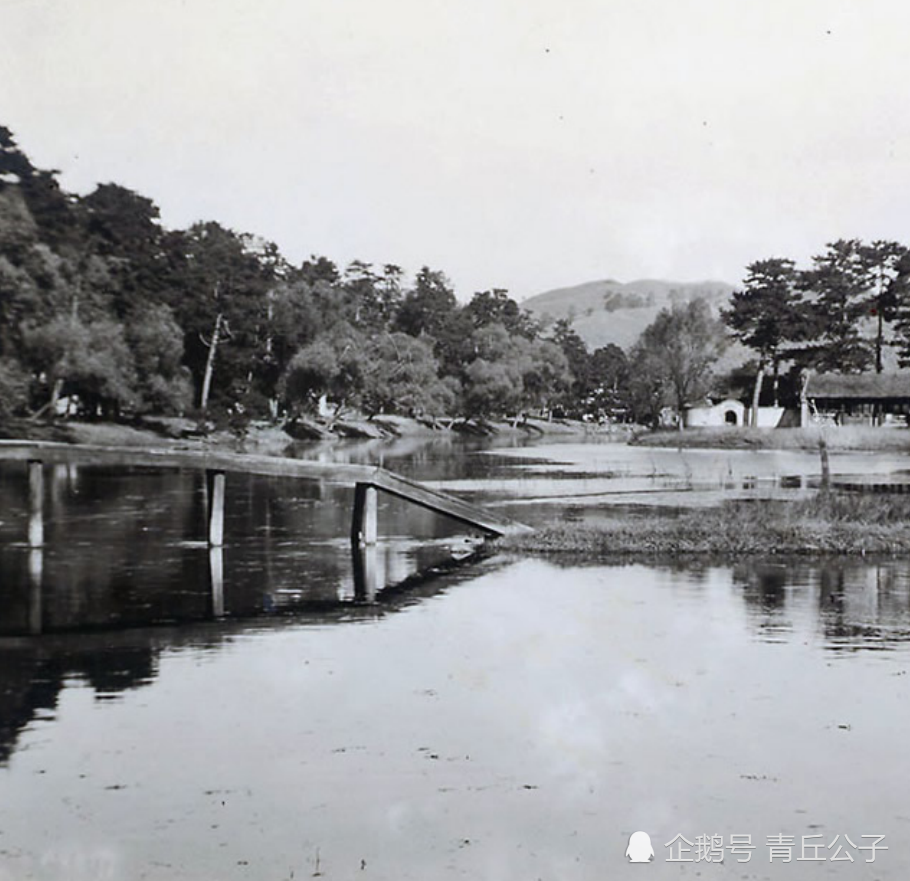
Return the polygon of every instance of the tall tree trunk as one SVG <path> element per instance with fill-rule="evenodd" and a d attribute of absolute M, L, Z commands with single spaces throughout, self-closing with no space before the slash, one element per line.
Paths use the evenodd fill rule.
<path fill-rule="evenodd" d="M 809 411 L 807 390 L 810 377 L 810 370 L 804 369 L 800 378 L 800 393 L 799 397 L 800 403 L 800 427 L 807 427 L 809 420 L 808 410 Z"/>
<path fill-rule="evenodd" d="M 204 374 L 200 400 L 200 406 L 201 410 L 205 411 L 207 407 L 211 384 L 215 357 L 220 335 L 223 317 L 220 311 L 216 316 L 211 340 L 209 344 L 209 349 Z"/>
<path fill-rule="evenodd" d="M 57 407 L 62 390 L 64 381 L 63 378 L 58 377 L 54 380 L 51 391 L 50 399 L 48 405 L 48 409 L 52 420 L 57 417 Z"/>
<path fill-rule="evenodd" d="M 883 341 L 883 316 L 880 301 L 877 310 L 877 333 L 875 343 L 875 367 L 876 373 L 882 373 L 883 369 L 882 357 Z"/>
<path fill-rule="evenodd" d="M 758 426 L 758 415 L 760 398 L 766 369 L 764 361 L 760 361 L 759 367 L 753 392 L 751 412 L 751 424 L 754 428 Z"/>

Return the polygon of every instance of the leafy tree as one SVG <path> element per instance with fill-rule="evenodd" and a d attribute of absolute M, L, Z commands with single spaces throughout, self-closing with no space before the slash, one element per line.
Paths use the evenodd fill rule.
<path fill-rule="evenodd" d="M 0 125 L 0 185 L 20 184 L 23 179 L 30 177 L 36 170 L 29 159 L 18 146 L 11 130 L 4 126 Z"/>
<path fill-rule="evenodd" d="M 122 325 L 107 318 L 87 323 L 75 315 L 53 319 L 48 324 L 28 330 L 25 337 L 28 354 L 38 373 L 45 378 L 49 393 L 48 407 L 52 415 L 61 394 L 77 395 L 88 413 L 92 415 L 99 411 L 106 416 L 116 416 L 123 406 L 135 406 L 138 402 L 134 361 Z"/>
<path fill-rule="evenodd" d="M 857 240 L 839 240 L 828 245 L 825 253 L 813 257 L 813 268 L 802 273 L 802 286 L 810 295 L 810 315 L 814 320 L 818 342 L 812 351 L 811 365 L 820 370 L 852 373 L 863 372 L 872 361 L 872 351 L 868 341 L 861 334 L 860 321 L 868 312 L 867 292 L 872 286 L 872 277 L 868 262 L 864 259 L 861 242 Z"/>
<path fill-rule="evenodd" d="M 451 409 L 454 403 L 454 391 L 450 383 L 446 383 L 438 377 L 438 367 L 431 345 L 422 339 L 398 332 L 384 332 L 370 340 L 363 355 L 365 364 L 361 405 L 370 416 L 385 412 L 439 415 Z"/>
<path fill-rule="evenodd" d="M 899 259 L 896 269 L 896 274 L 891 285 L 896 300 L 894 320 L 895 334 L 894 342 L 896 347 L 899 365 L 904 368 L 910 367 L 910 251 Z"/>
<path fill-rule="evenodd" d="M 130 315 L 126 328 L 126 339 L 132 353 L 136 371 L 135 386 L 140 409 L 158 413 L 183 413 L 192 406 L 192 383 L 188 368 L 183 365 L 183 333 L 176 321 L 170 308 L 162 304 L 150 304 L 139 308 Z"/>
<path fill-rule="evenodd" d="M 425 266 L 417 274 L 414 287 L 407 292 L 395 317 L 394 325 L 396 329 L 415 337 L 425 333 L 437 339 L 441 332 L 458 309 L 454 291 L 448 279 L 442 272 L 432 270 Z"/>
<path fill-rule="evenodd" d="M 516 413 L 521 408 L 523 394 L 522 359 L 506 329 L 501 324 L 495 323 L 477 329 L 469 336 L 465 348 L 469 354 L 460 371 L 463 387 L 463 404 L 466 416 L 475 417 Z"/>
<path fill-rule="evenodd" d="M 567 358 L 560 347 L 551 341 L 541 340 L 527 340 L 521 337 L 512 338 L 518 352 L 522 378 L 522 403 L 525 408 L 551 411 L 554 404 L 566 394 L 571 387 L 573 378 Z"/>
<path fill-rule="evenodd" d="M 686 404 L 706 394 L 713 379 L 711 369 L 726 348 L 726 330 L 722 322 L 712 316 L 710 308 L 705 300 L 698 298 L 686 303 L 676 302 L 660 311 L 654 321 L 643 331 L 632 352 L 632 373 L 635 378 L 640 408 L 642 399 L 649 401 L 644 410 L 652 415 L 667 403 L 672 404 L 680 415 Z"/>
<path fill-rule="evenodd" d="M 470 416 L 515 414 L 523 409 L 550 408 L 554 399 L 565 393 L 572 381 L 567 360 L 557 344 L 547 341 L 526 339 L 520 336 L 512 336 L 502 324 L 494 323 L 476 330 L 470 339 L 472 358 L 462 371 L 466 411 Z"/>
<path fill-rule="evenodd" d="M 523 387 L 521 366 L 518 362 L 504 360 L 490 361 L 484 358 L 477 358 L 466 367 L 464 373 L 464 405 L 467 416 L 497 415 L 517 412 L 521 406 Z"/>
<path fill-rule="evenodd" d="M 35 221 L 40 240 L 55 249 L 78 246 L 81 242 L 79 224 L 73 201 L 62 191 L 56 178 L 57 172 L 37 169 L 19 148 L 10 130 L 0 125 L 0 188 L 17 185 Z"/>
<path fill-rule="evenodd" d="M 312 285 L 320 281 L 330 284 L 335 284 L 340 280 L 341 276 L 337 266 L 334 262 L 323 256 L 311 255 L 310 259 L 303 262 L 298 272 L 299 278 Z"/>
<path fill-rule="evenodd" d="M 206 409 L 210 395 L 226 406 L 253 382 L 259 380 L 266 357 L 268 308 L 266 293 L 275 282 L 273 267 L 240 235 L 213 222 L 195 224 L 183 237 L 183 253 L 175 263 L 172 288 L 169 293 L 169 304 L 184 331 L 185 357 L 198 390 L 200 408 Z"/>
<path fill-rule="evenodd" d="M 338 360 L 336 350 L 328 339 L 320 339 L 304 346 L 293 356 L 279 386 L 279 391 L 293 414 L 315 410 L 319 398 L 330 390 L 339 372 Z"/>
<path fill-rule="evenodd" d="M 755 421 L 766 371 L 769 365 L 773 368 L 775 380 L 775 402 L 776 406 L 780 362 L 786 356 L 785 343 L 806 339 L 812 328 L 806 316 L 806 305 L 798 288 L 799 275 L 792 259 L 771 258 L 751 263 L 748 267 L 744 288 L 733 293 L 730 308 L 721 311 L 721 316 L 738 340 L 758 354 L 758 367 L 752 402 L 753 422 Z"/>
<path fill-rule="evenodd" d="M 39 242 L 37 225 L 18 186 L 0 183 L 0 254 L 18 266 L 25 260 L 27 253 Z"/>
<path fill-rule="evenodd" d="M 471 300 L 464 309 L 467 316 L 474 328 L 480 328 L 495 323 L 500 324 L 506 328 L 509 333 L 531 339 L 535 337 L 539 330 L 538 324 L 531 313 L 520 308 L 504 289 L 494 288 L 495 289 L 475 293 Z"/>
<path fill-rule="evenodd" d="M 294 355 L 305 345 L 313 340 L 326 326 L 326 321 L 319 298 L 310 284 L 299 278 L 293 281 L 280 282 L 266 292 L 265 345 L 261 367 L 264 386 L 274 395 L 281 379 Z"/>
<path fill-rule="evenodd" d="M 403 299 L 401 284 L 404 274 L 402 268 L 394 264 L 385 264 L 379 273 L 371 264 L 355 259 L 347 267 L 339 286 L 344 295 L 343 306 L 344 318 L 356 326 L 374 329 L 386 329 L 392 324 L 402 305 Z"/>
<path fill-rule="evenodd" d="M 404 276 L 404 270 L 396 264 L 388 263 L 383 266 L 383 272 L 379 282 L 379 298 L 381 319 L 385 327 L 390 325 L 401 306 L 403 298 L 402 283 Z"/>
<path fill-rule="evenodd" d="M 89 412 L 98 412 L 107 417 L 118 416 L 121 408 L 138 405 L 137 380 L 133 356 L 126 339 L 124 325 L 110 319 L 101 319 L 85 326 L 86 334 L 78 338 L 80 345 L 71 350 L 69 362 L 69 380 L 71 389 L 87 406 Z"/>
<path fill-rule="evenodd" d="M 373 269 L 372 264 L 355 259 L 346 268 L 342 282 L 342 286 L 346 296 L 348 317 L 352 324 L 359 327 L 381 327 L 383 314 L 379 282 L 380 278 Z"/>
<path fill-rule="evenodd" d="M 657 427 L 662 409 L 669 405 L 671 400 L 668 390 L 668 385 L 659 357 L 653 353 L 648 353 L 633 346 L 630 352 L 630 378 L 628 388 L 628 393 L 633 421 Z"/>
<path fill-rule="evenodd" d="M 473 358 L 473 328 L 465 309 L 459 308 L 448 314 L 445 321 L 440 323 L 434 336 L 428 337 L 434 341 L 434 353 L 439 363 L 441 376 L 461 377 L 464 365 Z"/>
<path fill-rule="evenodd" d="M 586 394 L 583 400 L 586 412 L 612 415 L 627 410 L 630 405 L 628 392 L 630 367 L 626 355 L 620 347 L 614 344 L 609 344 L 593 351 L 588 361 Z"/>
<path fill-rule="evenodd" d="M 566 398 L 565 404 L 571 413 L 585 410 L 585 401 L 592 387 L 594 380 L 591 374 L 591 360 L 587 347 L 568 319 L 557 319 L 551 334 L 551 340 L 559 346 L 566 359 L 573 378 L 570 394 Z"/>
<path fill-rule="evenodd" d="M 41 267 L 47 249 L 39 250 L 37 226 L 18 187 L 0 184 L 0 356 L 15 357 L 23 323 L 29 319 L 37 320 L 44 310 L 42 290 L 54 283 L 54 270 L 51 266 Z M 39 268 L 45 268 L 49 277 L 39 282 Z"/>
<path fill-rule="evenodd" d="M 872 279 L 873 284 L 867 298 L 867 310 L 875 318 L 876 330 L 874 346 L 875 369 L 878 374 L 883 371 L 883 360 L 882 356 L 885 339 L 884 329 L 886 324 L 894 321 L 897 317 L 902 282 L 901 271 L 906 262 L 908 251 L 906 247 L 894 241 L 877 240 L 868 245 L 859 245 L 859 256 Z"/>
<path fill-rule="evenodd" d="M 163 290 L 169 281 L 163 246 L 164 233 L 159 224 L 159 209 L 151 200 L 117 184 L 110 183 L 101 185 L 79 201 L 80 213 L 86 234 L 86 248 L 108 262 L 112 291 L 112 312 L 121 318 L 138 305 L 161 301 Z"/>
<path fill-rule="evenodd" d="M 280 384 L 279 391 L 290 407 L 292 413 L 314 409 L 320 397 L 325 395 L 336 403 L 336 415 L 348 404 L 355 405 L 360 403 L 364 386 L 365 360 L 363 356 L 368 341 L 358 330 L 347 324 L 340 324 L 301 348 L 291 360 Z"/>

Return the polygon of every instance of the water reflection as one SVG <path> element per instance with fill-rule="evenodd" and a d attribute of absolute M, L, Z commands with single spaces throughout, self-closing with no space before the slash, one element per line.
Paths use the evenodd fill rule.
<path fill-rule="evenodd" d="M 738 564 L 733 571 L 734 583 L 742 587 L 742 594 L 757 632 L 769 638 L 789 632 L 796 638 L 820 638 L 827 649 L 842 651 L 892 648 L 910 639 L 910 562 L 903 560 L 838 560 L 820 562 L 794 561 Z"/>
<path fill-rule="evenodd" d="M 150 684 L 157 674 L 161 646 L 151 641 L 135 645 L 99 644 L 87 639 L 78 644 L 48 647 L 38 643 L 16 645 L 0 640 L 0 765 L 8 763 L 20 733 L 34 721 L 40 719 L 48 721 L 53 719 L 59 696 L 66 684 L 80 681 L 93 689 L 99 699 L 107 699 L 127 690 Z"/>
<path fill-rule="evenodd" d="M 177 626 L 163 625 L 151 618 L 146 622 L 157 626 L 94 631 L 83 628 L 47 634 L 40 640 L 0 635 L 0 766 L 5 765 L 13 752 L 19 735 L 35 721 L 52 721 L 63 689 L 77 682 L 93 690 L 97 700 L 114 700 L 125 692 L 152 684 L 158 674 L 161 654 L 185 651 L 211 653 L 224 650 L 245 633 L 279 632 L 294 625 L 349 625 L 378 620 L 383 616 L 409 608 L 442 593 L 461 581 L 476 575 L 477 570 L 450 571 L 444 579 L 398 580 L 383 596 L 382 605 L 376 603 L 377 586 L 402 573 L 393 569 L 390 577 L 388 549 L 374 545 L 363 550 L 372 568 L 358 596 L 363 602 L 322 607 L 307 603 L 292 616 L 280 616 L 276 605 L 268 609 L 269 616 L 225 619 L 218 593 L 213 593 L 214 608 L 194 624 L 184 620 Z M 496 570 L 506 563 L 503 559 L 481 562 L 480 571 Z M 224 553 L 220 547 L 207 551 L 214 560 Z"/>
<path fill-rule="evenodd" d="M 901 733 L 909 722 L 907 668 L 908 566 L 894 561 L 827 566 L 773 560 L 738 564 L 569 566 L 500 557 L 371 604 L 349 604 L 291 618 L 225 619 L 175 626 L 0 639 L 0 875 L 69 878 L 64 870 L 42 871 L 42 860 L 60 842 L 87 850 L 112 846 L 117 878 L 310 877 L 434 878 L 439 877 L 592 879 L 628 876 L 621 858 L 631 831 L 649 829 L 659 858 L 648 872 L 659 878 L 679 877 L 660 846 L 675 835 L 751 833 L 761 852 L 765 837 L 784 829 L 789 835 L 886 833 L 891 850 L 876 863 L 876 878 L 906 878 L 910 855 L 901 838 L 908 761 Z M 769 864 L 764 849 L 761 877 L 792 878 L 793 865 Z M 880 632 L 896 621 L 885 653 Z"/>
<path fill-rule="evenodd" d="M 296 609 L 297 617 L 226 619 L 222 548 L 207 549 L 196 555 L 210 560 L 212 581 L 197 591 L 178 581 L 162 582 L 155 593 L 137 606 L 129 592 L 124 605 L 117 605 L 123 598 L 115 585 L 106 598 L 100 594 L 50 589 L 50 609 L 35 586 L 41 579 L 32 562 L 42 551 L 23 551 L 29 560 L 27 588 L 19 594 L 5 581 L 5 601 L 0 609 L 5 632 L 47 633 L 42 640 L 0 636 L 0 763 L 9 757 L 19 731 L 44 713 L 52 712 L 65 681 L 82 680 L 104 698 L 148 684 L 156 677 L 160 652 L 186 646 L 214 652 L 248 629 L 288 625 L 301 620 L 300 609 L 312 609 L 313 621 L 342 625 L 369 620 L 407 608 L 477 575 L 471 570 L 408 588 L 406 593 L 388 592 L 380 606 L 374 605 L 378 586 L 403 573 L 391 571 L 389 549 L 374 545 L 361 549 L 354 562 L 354 595 L 367 606 L 333 604 L 320 612 L 311 602 L 294 605 L 306 592 L 281 593 L 275 586 L 265 588 L 264 595 L 278 598 L 266 610 L 274 615 L 284 607 Z M 726 567 L 708 562 L 687 563 L 676 560 L 654 567 L 600 567 L 626 581 L 644 578 L 651 569 L 667 572 L 671 590 L 730 622 L 745 619 L 748 631 L 764 642 L 812 642 L 825 650 L 838 652 L 895 649 L 910 642 L 910 561 L 749 561 Z M 137 631 L 86 632 L 86 619 L 139 625 Z M 737 602 L 731 607 L 712 590 L 725 581 Z M 482 565 L 486 572 L 509 565 L 508 559 L 501 556 Z M 183 621 L 182 626 L 142 627 L 162 621 L 165 607 L 168 619 Z M 576 568 L 566 567 L 567 578 Z"/>
<path fill-rule="evenodd" d="M 451 555 L 473 547 L 463 528 L 397 499 L 383 496 L 380 507 L 380 545 L 352 561 L 348 539 L 353 490 L 316 480 L 293 481 L 233 474 L 227 478 L 223 548 L 207 544 L 209 490 L 203 472 L 159 469 L 111 469 L 73 466 L 48 468 L 43 545 L 31 548 L 26 540 L 30 475 L 19 463 L 0 463 L 0 491 L 5 515 L 0 523 L 0 571 L 5 599 L 0 604 L 0 634 L 36 634 L 78 629 L 121 627 L 292 612 L 354 599 L 371 600 L 377 591 Z"/>

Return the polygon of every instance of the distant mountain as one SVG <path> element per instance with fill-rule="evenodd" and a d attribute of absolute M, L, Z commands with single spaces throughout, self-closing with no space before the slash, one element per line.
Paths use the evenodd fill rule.
<path fill-rule="evenodd" d="M 687 302 L 698 297 L 707 300 L 715 313 L 728 303 L 735 286 L 724 282 L 712 281 L 689 283 L 647 279 L 623 283 L 609 279 L 552 290 L 526 299 L 521 305 L 539 317 L 552 319 L 571 318 L 573 328 L 591 349 L 613 343 L 626 350 L 633 345 L 642 331 L 653 321 L 659 311 L 675 302 Z"/>
<path fill-rule="evenodd" d="M 645 279 L 624 283 L 608 279 L 551 290 L 524 300 L 520 305 L 540 318 L 549 318 L 551 322 L 563 318 L 571 318 L 573 328 L 585 342 L 590 350 L 612 343 L 627 351 L 634 345 L 641 333 L 656 317 L 661 308 L 668 307 L 674 302 L 684 302 L 701 297 L 709 303 L 715 315 L 729 303 L 734 286 L 721 281 L 685 282 Z M 729 371 L 755 359 L 755 353 L 733 340 L 716 366 L 717 373 Z M 886 344 L 883 351 L 885 373 L 898 371 L 897 353 L 893 345 Z M 871 319 L 863 324 L 863 333 L 870 341 L 874 335 L 874 323 Z"/>

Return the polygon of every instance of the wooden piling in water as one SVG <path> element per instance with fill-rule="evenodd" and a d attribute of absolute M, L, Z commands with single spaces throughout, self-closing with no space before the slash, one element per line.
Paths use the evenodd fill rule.
<path fill-rule="evenodd" d="M 821 489 L 827 491 L 831 486 L 829 457 L 826 437 L 822 436 L 819 439 L 819 448 L 821 464 Z"/>
<path fill-rule="evenodd" d="M 44 553 L 42 548 L 30 548 L 28 559 L 29 591 L 29 606 L 28 610 L 29 632 L 34 635 L 42 633 L 43 615 L 43 599 L 42 595 L 43 583 L 43 563 Z"/>
<path fill-rule="evenodd" d="M 214 471 L 209 473 L 209 489 L 208 544 L 213 547 L 221 547 L 223 543 L 224 525 L 225 483 L 225 473 L 221 471 Z"/>
<path fill-rule="evenodd" d="M 378 581 L 378 569 L 377 548 L 376 544 L 362 545 L 355 542 L 352 545 L 352 562 L 354 582 L 354 596 L 357 601 L 374 603 L 379 586 Z"/>
<path fill-rule="evenodd" d="M 213 618 L 220 618 L 224 616 L 224 587 L 223 564 L 223 547 L 213 545 L 209 550 L 210 578 L 212 609 Z"/>
<path fill-rule="evenodd" d="M 356 482 L 355 487 L 355 493 L 351 536 L 352 544 L 359 546 L 372 545 L 376 543 L 378 534 L 378 501 L 376 488 L 368 483 Z"/>
<path fill-rule="evenodd" d="M 28 544 L 30 548 L 38 548 L 43 547 L 44 541 L 43 514 L 44 491 L 43 470 L 43 464 L 41 460 L 28 460 L 29 496 Z"/>

